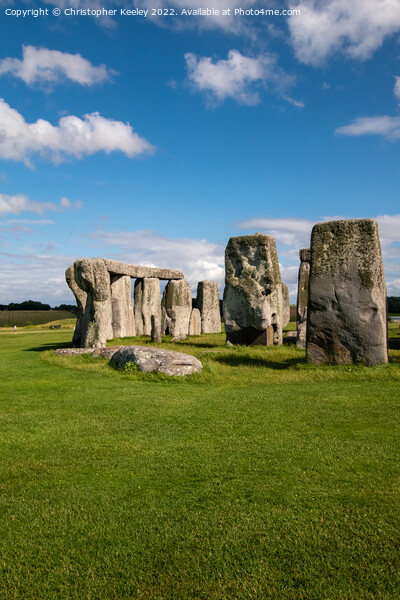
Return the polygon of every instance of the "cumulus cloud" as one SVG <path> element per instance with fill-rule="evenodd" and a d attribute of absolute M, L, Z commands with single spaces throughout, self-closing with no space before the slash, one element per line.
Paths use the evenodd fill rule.
<path fill-rule="evenodd" d="M 396 75 L 395 79 L 394 94 L 398 101 L 400 102 L 400 77 Z"/>
<path fill-rule="evenodd" d="M 297 218 L 278 219 L 272 218 L 257 218 L 239 224 L 240 229 L 252 231 L 254 232 L 259 231 L 275 238 L 277 242 L 299 249 L 300 248 L 309 247 L 311 230 L 316 221 Z"/>
<path fill-rule="evenodd" d="M 79 210 L 83 205 L 82 201 L 77 201 L 73 202 L 68 199 L 69 198 L 63 197 L 60 200 L 60 207 L 63 208 L 68 209 L 75 208 L 73 209 Z"/>
<path fill-rule="evenodd" d="M 224 281 L 224 247 L 204 240 L 198 240 L 189 238 L 177 239 L 168 238 L 151 230 L 146 231 L 126 232 L 122 231 L 112 232 L 99 231 L 93 234 L 93 238 L 103 245 L 114 248 L 114 258 L 133 264 L 137 264 L 162 268 L 173 268 L 181 270 L 191 285 L 194 293 L 198 282 L 204 280 L 216 280 L 222 292 Z"/>
<path fill-rule="evenodd" d="M 188 77 L 195 89 L 206 94 L 209 100 L 219 103 L 228 98 L 232 98 L 241 104 L 252 105 L 257 104 L 260 100 L 256 87 L 271 85 L 276 89 L 286 87 L 292 79 L 277 68 L 275 56 L 264 54 L 255 58 L 243 56 L 238 50 L 230 50 L 227 59 L 215 61 L 210 57 L 198 57 L 190 52 L 185 55 Z"/>
<path fill-rule="evenodd" d="M 297 56 L 302 62 L 312 65 L 318 65 L 334 52 L 341 51 L 354 59 L 364 60 L 371 56 L 374 51 L 381 46 L 386 37 L 400 31 L 400 3 L 396 0 L 297 0 L 289 2 L 290 8 L 300 9 L 301 16 L 291 16 L 288 20 L 292 43 Z"/>
<path fill-rule="evenodd" d="M 394 117 L 386 115 L 358 118 L 348 125 L 337 128 L 334 132 L 338 135 L 353 136 L 357 137 L 367 135 L 379 135 L 391 141 L 394 141 L 400 138 L 400 117 Z"/>
<path fill-rule="evenodd" d="M 103 82 L 108 79 L 113 72 L 108 70 L 105 65 L 94 66 L 79 54 L 71 54 L 59 51 L 42 48 L 37 48 L 33 46 L 23 46 L 23 56 L 22 60 L 15 58 L 6 58 L 0 61 L 0 76 L 8 74 L 23 80 L 28 85 L 47 83 L 53 85 L 67 79 L 79 84 L 90 86 L 94 84 Z"/>
<path fill-rule="evenodd" d="M 101 151 L 108 153 L 115 151 L 120 151 L 130 157 L 152 151 L 153 147 L 149 142 L 135 133 L 129 123 L 124 123 L 104 118 L 97 112 L 85 115 L 82 119 L 75 116 L 66 116 L 60 119 L 58 126 L 54 126 L 48 121 L 40 119 L 33 123 L 27 123 L 22 115 L 8 105 L 4 100 L 0 98 L 0 158 L 23 161 L 30 166 L 30 155 L 37 154 L 58 163 L 70 156 L 80 158 Z"/>
<path fill-rule="evenodd" d="M 41 203 L 32 200 L 23 194 L 17 195 L 12 195 L 0 194 L 0 215 L 13 214 L 15 215 L 25 211 L 32 212 L 39 214 L 43 214 L 44 212 L 49 210 L 57 212 L 58 208 L 54 203 L 49 202 Z"/>

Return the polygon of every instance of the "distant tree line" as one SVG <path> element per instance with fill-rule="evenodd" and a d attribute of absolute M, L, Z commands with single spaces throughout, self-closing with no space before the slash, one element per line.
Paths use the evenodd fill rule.
<path fill-rule="evenodd" d="M 27 300 L 20 303 L 9 303 L 8 305 L 0 304 L 0 310 L 19 311 L 47 311 L 54 310 L 65 311 L 77 314 L 77 306 L 75 305 L 62 304 L 53 308 L 49 304 L 45 304 L 38 301 Z"/>
<path fill-rule="evenodd" d="M 388 313 L 400 313 L 400 297 L 391 296 L 393 297 L 387 297 L 388 305 Z"/>

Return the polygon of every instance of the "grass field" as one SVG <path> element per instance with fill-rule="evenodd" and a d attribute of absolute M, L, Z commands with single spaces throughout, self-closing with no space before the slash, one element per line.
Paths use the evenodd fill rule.
<path fill-rule="evenodd" d="M 0 332 L 0 366 L 3 380 L 0 390 L 0 598 L 28 600 L 211 599 L 397 600 L 400 596 L 399 524 L 400 341 L 400 326 L 391 326 L 390 363 L 376 367 L 316 367 L 305 363 L 304 352 L 294 347 L 268 348 L 226 348 L 222 335 L 203 336 L 164 346 L 192 353 L 203 362 L 204 372 L 184 379 L 112 370 L 102 358 L 54 356 L 52 349 L 70 344 L 72 331 L 25 329 L 17 333 Z"/>
<path fill-rule="evenodd" d="M 51 311 L 5 311 L 0 311 L 0 327 L 13 327 L 15 324 L 18 328 L 27 324 L 37 325 L 66 319 L 70 319 L 73 315 L 70 312 L 53 310 Z"/>

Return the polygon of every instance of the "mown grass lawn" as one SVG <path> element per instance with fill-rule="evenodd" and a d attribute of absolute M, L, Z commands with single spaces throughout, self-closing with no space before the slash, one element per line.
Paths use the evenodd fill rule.
<path fill-rule="evenodd" d="M 377 367 L 315 367 L 304 362 L 304 352 L 295 348 L 225 348 L 222 335 L 204 336 L 165 346 L 195 354 L 204 364 L 204 372 L 185 379 L 114 371 L 102 360 L 86 356 L 67 358 L 52 355 L 52 349 L 70 343 L 71 331 L 27 331 L 0 334 L 1 401 L 0 436 L 0 598 L 29 600 L 196 599 L 328 599 L 396 599 L 400 598 L 399 523 L 400 336 L 392 328 L 391 364 Z"/>

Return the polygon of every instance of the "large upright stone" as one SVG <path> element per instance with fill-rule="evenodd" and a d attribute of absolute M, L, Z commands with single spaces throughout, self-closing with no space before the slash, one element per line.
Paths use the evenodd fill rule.
<path fill-rule="evenodd" d="M 221 325 L 220 304 L 218 286 L 215 281 L 202 281 L 198 283 L 197 292 L 196 305 L 200 312 L 201 316 L 201 333 L 221 333 Z"/>
<path fill-rule="evenodd" d="M 83 317 L 85 309 L 87 294 L 77 284 L 75 280 L 74 265 L 72 265 L 66 270 L 65 275 L 66 281 L 74 296 L 76 300 L 78 312 L 77 313 L 77 319 L 73 336 L 72 344 L 76 347 L 80 347 L 82 335 Z"/>
<path fill-rule="evenodd" d="M 115 275 L 111 274 L 110 278 L 111 288 L 112 318 L 112 323 L 113 337 L 122 337 L 135 336 L 135 326 L 133 308 L 131 296 L 131 277 L 124 275 Z"/>
<path fill-rule="evenodd" d="M 144 278 L 142 279 L 136 279 L 134 289 L 134 307 L 136 331 L 136 335 L 151 335 L 152 328 L 151 321 L 151 317 L 154 315 L 159 322 L 161 322 L 161 309 L 160 286 L 159 278 Z"/>
<path fill-rule="evenodd" d="M 189 322 L 192 309 L 192 298 L 190 284 L 185 279 L 179 280 L 171 280 L 167 285 L 164 291 L 162 303 L 162 332 L 165 333 L 169 332 L 175 338 L 188 335 L 189 329 Z"/>
<path fill-rule="evenodd" d="M 225 287 L 223 301 L 223 311 L 227 341 L 240 344 L 250 344 L 277 345 L 282 343 L 282 330 L 285 317 L 282 286 L 275 238 L 258 233 L 253 235 L 234 237 L 229 240 L 225 253 Z"/>
<path fill-rule="evenodd" d="M 81 343 L 80 347 L 97 347 L 105 345 L 106 341 L 113 338 L 112 321 L 111 292 L 110 287 L 110 276 L 102 259 L 80 259 L 74 262 L 75 281 L 81 289 L 87 293 L 87 297 L 85 309 L 82 321 Z"/>
<path fill-rule="evenodd" d="M 297 332 L 296 345 L 301 348 L 305 348 L 306 344 L 307 318 L 308 290 L 310 271 L 310 261 L 311 253 L 310 248 L 306 248 L 299 251 L 300 259 L 300 264 L 298 276 L 297 312 Z"/>
<path fill-rule="evenodd" d="M 189 335 L 200 335 L 201 333 L 201 315 L 199 309 L 195 308 L 193 308 L 191 312 L 189 324 Z"/>
<path fill-rule="evenodd" d="M 357 364 L 374 365 L 387 362 L 386 292 L 382 257 L 377 224 L 374 220 L 361 219 L 359 220 L 343 220 L 320 223 L 314 226 L 311 238 L 311 264 L 309 286 L 308 313 L 306 350 L 308 360 L 313 363 L 338 364 Z"/>
<path fill-rule="evenodd" d="M 285 283 L 281 282 L 282 307 L 281 311 L 282 317 L 282 329 L 286 327 L 290 320 L 290 310 L 289 291 L 288 287 Z"/>

